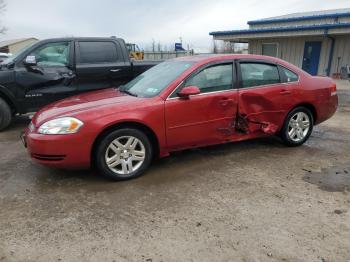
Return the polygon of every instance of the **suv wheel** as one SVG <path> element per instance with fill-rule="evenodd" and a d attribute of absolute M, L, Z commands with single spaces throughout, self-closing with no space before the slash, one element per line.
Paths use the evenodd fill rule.
<path fill-rule="evenodd" d="M 151 163 L 153 153 L 151 144 L 147 136 L 141 131 L 134 129 L 125 128 L 114 131 L 106 135 L 98 144 L 95 159 L 98 170 L 106 177 L 116 180 L 128 180 L 142 175 Z"/>
<path fill-rule="evenodd" d="M 4 129 L 10 125 L 12 119 L 12 115 L 10 106 L 8 105 L 6 101 L 1 98 L 0 99 L 0 131 L 4 130 Z"/>
<path fill-rule="evenodd" d="M 291 111 L 286 118 L 284 124 L 282 131 L 281 136 L 284 142 L 288 146 L 299 146 L 305 143 L 310 136 L 312 132 L 313 128 L 313 117 L 311 111 L 304 107 L 298 107 Z"/>

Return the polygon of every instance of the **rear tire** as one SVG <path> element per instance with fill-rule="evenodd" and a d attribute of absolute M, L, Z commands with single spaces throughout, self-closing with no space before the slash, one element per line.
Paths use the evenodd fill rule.
<path fill-rule="evenodd" d="M 290 112 L 287 116 L 284 123 L 281 133 L 281 137 L 283 141 L 287 146 L 294 147 L 299 146 L 305 143 L 311 135 L 313 128 L 314 121 L 313 116 L 309 109 L 302 107 L 297 107 Z"/>
<path fill-rule="evenodd" d="M 1 131 L 8 127 L 10 124 L 12 120 L 12 114 L 10 106 L 8 105 L 6 101 L 1 98 L 0 99 L 0 131 Z"/>
<path fill-rule="evenodd" d="M 113 131 L 102 138 L 97 146 L 95 157 L 95 162 L 98 170 L 106 177 L 115 180 L 127 180 L 135 178 L 143 174 L 149 166 L 152 160 L 153 153 L 150 141 L 146 135 L 140 130 L 128 128 L 124 128 Z"/>

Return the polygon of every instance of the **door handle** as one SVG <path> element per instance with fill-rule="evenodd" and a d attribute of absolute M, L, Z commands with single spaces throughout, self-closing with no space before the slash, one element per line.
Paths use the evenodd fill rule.
<path fill-rule="evenodd" d="M 65 86 L 69 86 L 74 80 L 76 76 L 74 72 L 72 71 L 66 71 L 68 72 L 63 72 L 59 73 L 60 76 L 63 81 L 63 85 Z"/>
<path fill-rule="evenodd" d="M 227 105 L 233 104 L 233 100 L 228 98 L 222 98 L 219 102 L 220 105 L 224 107 L 229 106 Z"/>
<path fill-rule="evenodd" d="M 111 69 L 110 72 L 115 73 L 120 71 L 122 69 Z"/>
<path fill-rule="evenodd" d="M 287 90 L 283 90 L 279 93 L 282 95 L 290 95 L 291 93 L 291 91 Z"/>

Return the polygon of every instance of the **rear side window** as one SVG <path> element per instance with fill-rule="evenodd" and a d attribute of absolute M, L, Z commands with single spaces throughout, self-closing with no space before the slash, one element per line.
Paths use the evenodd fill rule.
<path fill-rule="evenodd" d="M 113 42 L 109 42 L 105 41 L 107 42 L 79 42 L 79 52 L 78 63 L 84 64 L 85 63 L 93 64 L 96 63 L 109 63 L 116 62 L 118 59 L 117 50 L 116 46 Z"/>
<path fill-rule="evenodd" d="M 298 75 L 286 68 L 282 67 L 281 66 L 282 71 L 285 75 L 286 79 L 285 77 L 285 82 L 297 82 L 299 78 L 298 79 Z"/>
<path fill-rule="evenodd" d="M 248 62 L 246 63 L 241 63 L 240 65 L 241 69 L 242 83 L 242 87 L 249 87 L 274 84 L 279 83 L 280 83 L 280 78 L 278 68 L 277 66 L 269 64 L 257 63 L 252 63 Z"/>

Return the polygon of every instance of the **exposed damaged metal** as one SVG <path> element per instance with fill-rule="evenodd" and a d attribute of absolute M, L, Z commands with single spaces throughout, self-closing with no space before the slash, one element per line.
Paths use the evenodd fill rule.
<path fill-rule="evenodd" d="M 221 128 L 218 130 L 227 135 L 230 135 L 236 132 L 244 134 L 248 134 L 256 132 L 261 131 L 267 134 L 275 134 L 278 130 L 278 125 L 272 122 L 264 121 L 259 121 L 259 119 L 266 119 L 269 115 L 273 116 L 273 113 L 282 113 L 280 112 L 272 111 L 264 112 L 266 111 L 260 112 L 254 112 L 254 110 L 258 110 L 259 107 L 252 103 L 250 105 L 245 107 L 249 109 L 248 112 L 251 111 L 252 113 L 250 114 L 251 118 L 246 114 L 241 112 L 239 102 L 237 106 L 236 114 L 228 128 Z"/>

